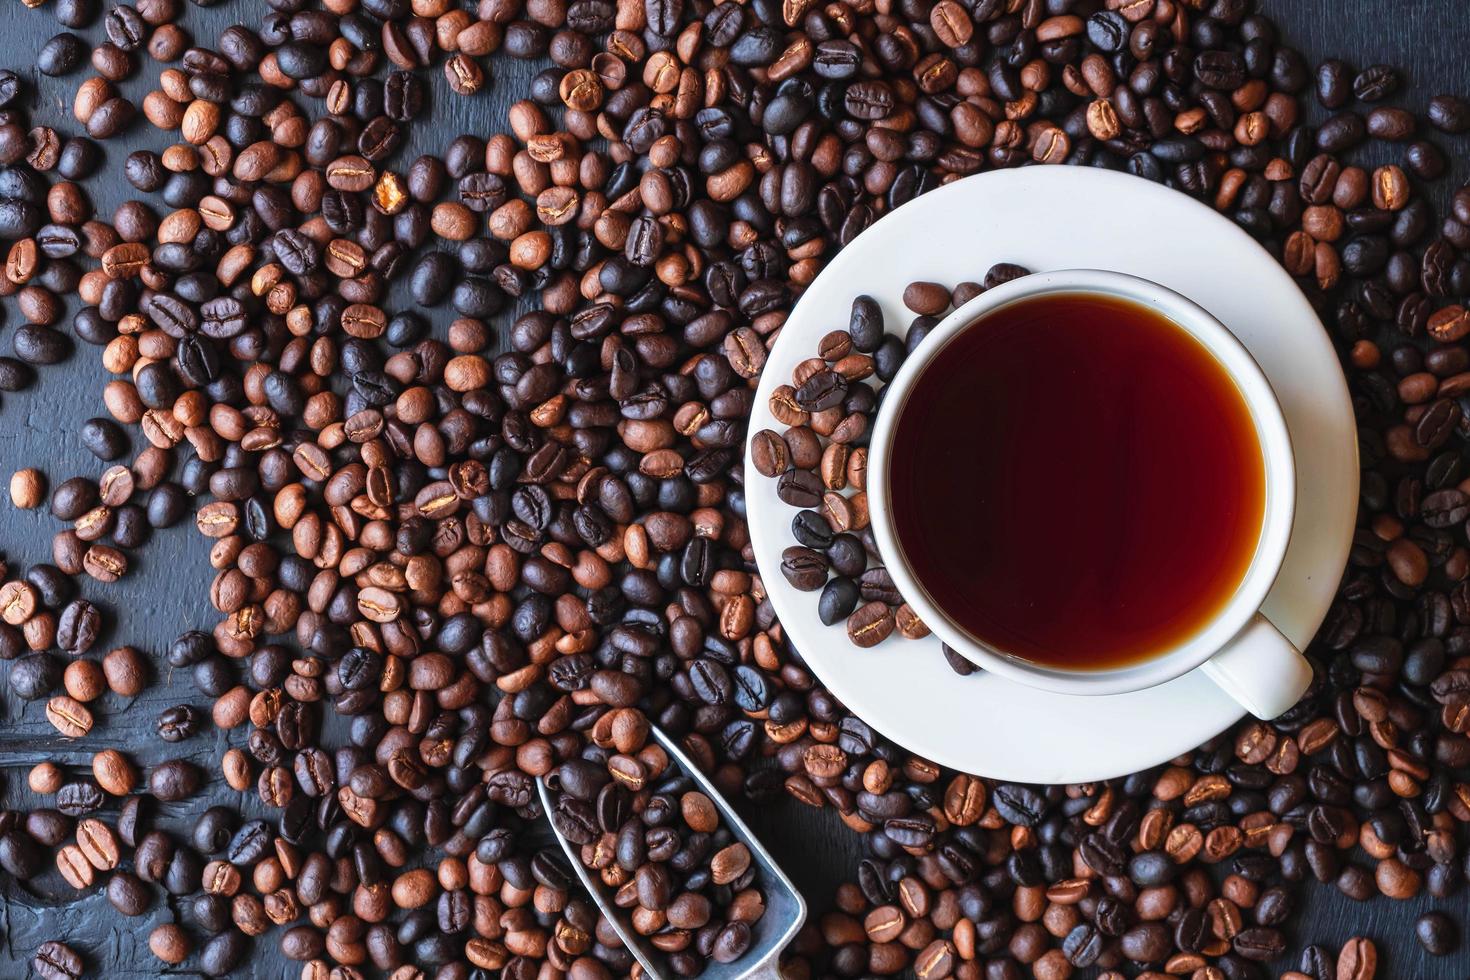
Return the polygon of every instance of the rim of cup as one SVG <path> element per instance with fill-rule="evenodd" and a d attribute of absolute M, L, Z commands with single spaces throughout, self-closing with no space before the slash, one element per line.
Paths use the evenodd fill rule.
<path fill-rule="evenodd" d="M 945 316 L 908 358 L 886 389 L 869 444 L 869 511 L 882 559 L 901 595 L 935 634 L 958 653 L 987 670 L 1031 686 L 1067 694 L 1102 695 L 1132 692 L 1164 683 L 1204 664 L 1250 622 L 1274 587 L 1290 541 L 1296 503 L 1294 459 L 1289 433 L 1277 397 L 1263 371 L 1239 339 L 1208 311 L 1181 294 L 1144 278 L 1105 270 L 1077 269 L 1032 274 L 990 289 Z M 899 416 L 924 370 L 950 342 L 1002 308 L 1042 295 L 1099 294 L 1136 303 L 1157 313 L 1201 343 L 1237 386 L 1253 420 L 1264 463 L 1266 488 L 1262 524 L 1250 564 L 1230 600 L 1209 623 L 1180 645 L 1140 662 L 1121 667 L 1093 670 L 1050 667 L 992 648 L 967 633 L 932 600 L 911 570 L 893 525 L 888 480 L 890 454 Z"/>

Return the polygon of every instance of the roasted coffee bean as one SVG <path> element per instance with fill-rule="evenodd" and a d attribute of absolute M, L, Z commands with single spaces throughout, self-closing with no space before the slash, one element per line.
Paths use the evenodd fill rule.
<path fill-rule="evenodd" d="M 44 501 L 46 492 L 45 478 L 39 469 L 25 468 L 15 472 L 10 479 L 10 495 L 12 504 L 21 509 L 32 509 L 37 507 Z"/>
<path fill-rule="evenodd" d="M 167 742 L 178 742 L 192 737 L 200 731 L 202 724 L 202 715 L 190 705 L 178 705 L 162 712 L 159 716 L 156 725 L 158 736 Z"/>
<path fill-rule="evenodd" d="M 1430 124 L 1440 131 L 1451 134 L 1459 134 L 1470 130 L 1470 101 L 1455 95 L 1439 95 L 1430 100 L 1427 114 Z"/>
<path fill-rule="evenodd" d="M 783 552 L 781 570 L 787 581 L 795 588 L 802 591 L 812 591 L 822 587 L 828 579 L 828 561 L 822 554 L 812 549 L 798 546 L 789 548 Z"/>
<path fill-rule="evenodd" d="M 107 886 L 108 901 L 120 914 L 131 917 L 145 914 L 153 901 L 153 897 L 147 885 L 134 875 L 124 871 L 116 871 L 109 878 Z"/>
<path fill-rule="evenodd" d="M 1459 946 L 1459 932 L 1453 920 L 1447 915 L 1441 912 L 1429 912 L 1419 917 L 1415 924 L 1415 934 L 1421 946 L 1433 956 L 1442 956 L 1450 954 Z"/>
<path fill-rule="evenodd" d="M 95 645 L 102 629 L 102 613 L 96 606 L 84 600 L 71 600 L 62 610 L 57 620 L 56 642 L 65 652 L 75 655 L 87 652 Z"/>
<path fill-rule="evenodd" d="M 170 760 L 155 766 L 149 774 L 148 779 L 149 792 L 162 802 L 176 802 L 194 795 L 199 789 L 203 781 L 203 776 L 198 767 L 185 760 Z"/>
<path fill-rule="evenodd" d="M 31 960 L 31 967 L 42 980 L 79 980 L 84 974 L 84 964 L 80 955 L 70 947 L 58 941 L 47 941 L 40 946 Z"/>
<path fill-rule="evenodd" d="M 893 610 L 887 603 L 880 600 L 872 600 L 857 609 L 847 617 L 847 632 L 849 641 L 860 647 L 872 647 L 886 639 L 892 634 L 895 626 Z"/>
<path fill-rule="evenodd" d="M 48 76 L 59 76 L 69 74 L 80 66 L 87 53 L 87 46 L 80 38 L 73 34 L 64 32 L 54 36 L 43 45 L 36 57 L 37 70 Z"/>
<path fill-rule="evenodd" d="M 92 714 L 83 704 L 68 696 L 61 695 L 51 698 L 46 704 L 46 717 L 56 731 L 63 736 L 69 738 L 82 738 L 93 728 L 94 720 Z"/>
<path fill-rule="evenodd" d="M 187 933 L 177 924 L 167 923 L 155 927 L 150 934 L 148 940 L 149 949 L 156 958 L 165 964 L 176 965 L 183 962 L 189 955 L 192 945 Z"/>
<path fill-rule="evenodd" d="M 248 941 L 243 933 L 232 929 L 220 933 L 205 943 L 199 953 L 199 968 L 207 977 L 222 977 L 228 975 L 243 961 L 249 950 Z"/>
<path fill-rule="evenodd" d="M 1374 65 L 1359 73 L 1353 80 L 1352 87 L 1354 96 L 1363 102 L 1375 102 L 1388 97 L 1397 91 L 1400 81 L 1398 72 L 1388 65 Z"/>
<path fill-rule="evenodd" d="M 9 671 L 9 683 L 12 691 L 23 700 L 37 700 L 47 696 L 57 685 L 61 678 L 61 667 L 53 656 L 45 653 L 36 653 L 21 657 L 12 664 Z"/>
<path fill-rule="evenodd" d="M 830 626 L 846 619 L 856 608 L 860 600 L 860 591 L 856 583 L 850 578 L 837 577 L 825 582 L 818 604 L 819 615 L 823 623 Z M 822 579 L 826 580 L 826 575 L 824 570 Z"/>
<path fill-rule="evenodd" d="M 105 797 L 96 785 L 89 782 L 71 782 L 63 785 L 57 794 L 56 805 L 59 810 L 69 816 L 81 816 L 95 812 L 105 804 Z"/>
<path fill-rule="evenodd" d="M 120 458 L 128 449 L 127 437 L 121 427 L 111 420 L 102 418 L 93 418 L 83 423 L 78 434 L 84 446 L 101 460 L 108 461 Z"/>
<path fill-rule="evenodd" d="M 44 856 L 35 839 L 23 830 L 13 829 L 0 834 L 0 868 L 17 879 L 23 881 L 28 880 L 41 872 L 44 866 Z"/>

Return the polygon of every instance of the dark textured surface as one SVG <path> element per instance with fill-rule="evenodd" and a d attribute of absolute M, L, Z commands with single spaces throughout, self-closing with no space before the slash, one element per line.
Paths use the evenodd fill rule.
<path fill-rule="evenodd" d="M 60 738 L 44 719 L 43 702 L 23 703 L 0 686 L 0 793 L 7 808 L 45 806 L 26 789 L 25 772 L 39 760 L 51 758 L 79 775 L 90 771 L 90 755 L 108 746 L 123 749 L 143 766 L 182 753 L 212 773 L 205 791 L 189 802 L 159 806 L 160 825 L 179 833 L 211 803 L 239 804 L 243 800 L 217 777 L 217 759 L 230 744 L 244 744 L 244 728 L 228 735 L 212 730 L 176 747 L 159 741 L 152 728 L 160 710 L 181 702 L 209 708 L 185 672 L 171 672 L 161 654 L 168 641 L 184 629 L 212 627 L 215 615 L 208 602 L 207 542 L 186 525 L 159 534 L 134 556 L 134 570 L 117 586 L 84 583 L 84 595 L 108 606 L 111 622 L 96 654 L 123 642 L 141 648 L 155 667 L 154 684 L 132 701 L 109 694 L 92 706 L 98 722 L 89 737 L 76 742 Z M 1314 61 L 1332 54 L 1362 66 L 1379 61 L 1404 67 L 1412 84 L 1395 103 L 1416 109 L 1439 90 L 1470 94 L 1470 65 L 1463 56 L 1470 11 L 1463 0 L 1266 0 L 1288 40 Z M 28 960 L 42 941 L 61 937 L 84 955 L 91 974 L 123 980 L 161 975 L 145 944 L 150 928 L 176 916 L 163 894 L 148 915 L 128 920 L 114 913 L 98 886 L 80 897 L 52 871 L 22 887 L 0 874 L 0 980 L 31 976 Z M 94 350 L 79 350 L 66 364 L 42 370 L 36 387 L 0 401 L 0 487 L 17 468 L 39 465 L 55 484 L 74 474 L 97 476 L 104 468 L 72 434 L 85 419 L 104 413 L 99 392 L 107 379 Z M 1294 966 L 1297 950 L 1309 941 L 1335 946 L 1354 933 L 1371 936 L 1380 944 L 1380 977 L 1462 980 L 1470 976 L 1470 951 L 1432 961 L 1413 940 L 1413 922 L 1430 901 L 1352 903 L 1329 886 L 1300 887 L 1306 906 L 1288 929 L 1295 948 L 1275 972 Z M 746 817 L 806 894 L 815 920 L 860 857 L 859 841 L 829 810 L 813 811 L 789 801 L 768 808 L 743 808 Z M 452 96 L 438 70 L 429 73 L 435 95 L 427 121 L 416 129 L 399 165 L 467 130 L 484 134 L 505 128 L 505 108 L 522 96 L 536 67 L 501 57 L 492 61 L 488 88 L 470 100 Z M 0 63 L 29 77 L 34 120 L 72 135 L 78 128 L 70 113 L 71 96 L 85 71 L 60 79 L 44 79 L 34 72 L 35 52 L 59 28 L 45 6 L 29 11 L 17 0 L 0 0 Z M 0 547 L 15 570 L 50 558 L 50 536 L 60 527 L 43 509 L 22 513 L 0 500 Z M 260 0 L 230 0 L 208 10 L 185 5 L 183 24 L 205 46 L 229 23 L 255 24 L 266 8 Z M 272 933 L 255 941 L 252 958 L 236 975 L 295 978 L 300 968 L 278 956 Z M 105 173 L 137 146 L 160 149 L 170 141 L 141 122 L 107 145 Z M 104 217 L 131 193 L 125 182 L 93 179 L 86 184 Z M 122 89 L 138 101 L 156 79 L 160 66 L 150 63 Z M 1470 140 L 1459 138 L 1444 144 L 1453 151 L 1455 175 L 1465 181 Z M 1464 928 L 1470 924 L 1470 904 L 1464 894 L 1442 905 Z M 8 354 L 15 310 L 0 310 L 0 350 Z M 78 32 L 93 42 L 102 37 L 100 23 Z M 449 313 L 431 313 L 440 331 L 448 324 Z M 167 976 L 196 976 L 185 968 Z"/>

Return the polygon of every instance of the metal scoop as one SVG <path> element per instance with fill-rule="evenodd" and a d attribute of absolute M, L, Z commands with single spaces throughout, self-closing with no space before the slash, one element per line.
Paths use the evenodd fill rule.
<path fill-rule="evenodd" d="M 709 960 L 700 980 L 779 979 L 779 955 L 805 922 L 807 911 L 803 897 L 753 833 L 709 779 L 661 729 L 654 725 L 650 734 L 672 760 L 716 806 L 724 823 L 736 839 L 746 845 L 759 872 L 758 880 L 765 899 L 765 912 L 752 928 L 754 935 L 750 947 L 737 961 L 726 964 Z M 582 865 L 577 847 L 557 831 L 553 821 L 548 820 L 577 875 L 618 935 L 649 976 L 658 980 L 674 980 L 660 965 L 664 956 L 633 928 L 627 911 L 614 904 L 613 893 L 598 877 Z M 556 798 L 543 779 L 536 780 L 542 807 L 548 815 L 555 810 Z"/>

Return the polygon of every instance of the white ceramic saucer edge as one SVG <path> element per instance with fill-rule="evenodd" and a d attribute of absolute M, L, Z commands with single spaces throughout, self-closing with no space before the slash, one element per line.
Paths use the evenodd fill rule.
<path fill-rule="evenodd" d="M 903 285 L 920 277 L 951 283 L 978 278 L 996 261 L 1015 261 L 1034 269 L 1107 268 L 1153 279 L 1190 297 L 1226 324 L 1249 348 L 1278 392 L 1297 454 L 1298 504 L 1291 547 L 1264 610 L 1290 640 L 1305 646 L 1330 606 L 1349 547 L 1357 500 L 1356 436 L 1351 404 L 1336 354 L 1309 304 L 1279 265 L 1235 224 L 1185 195 L 1124 174 L 1072 167 L 1032 167 L 977 175 L 924 194 L 881 220 L 839 253 L 803 295 L 769 355 L 758 390 L 749 432 L 780 427 L 766 409 L 769 393 L 827 330 L 845 325 L 852 297 L 865 292 L 877 298 L 893 329 L 909 321 L 900 301 Z M 840 625 L 827 627 L 816 617 L 815 596 L 792 591 L 777 570 L 794 510 L 777 499 L 773 482 L 749 471 L 745 496 L 754 549 L 776 612 L 793 645 L 829 690 L 876 730 L 908 749 L 950 767 L 1010 781 L 1075 782 L 1109 778 L 1162 763 L 1204 742 L 1237 721 L 1244 712 L 1197 671 L 1150 690 L 1106 697 L 1053 695 L 990 675 L 956 677 L 942 660 L 938 640 L 891 640 L 866 652 L 850 647 Z"/>

